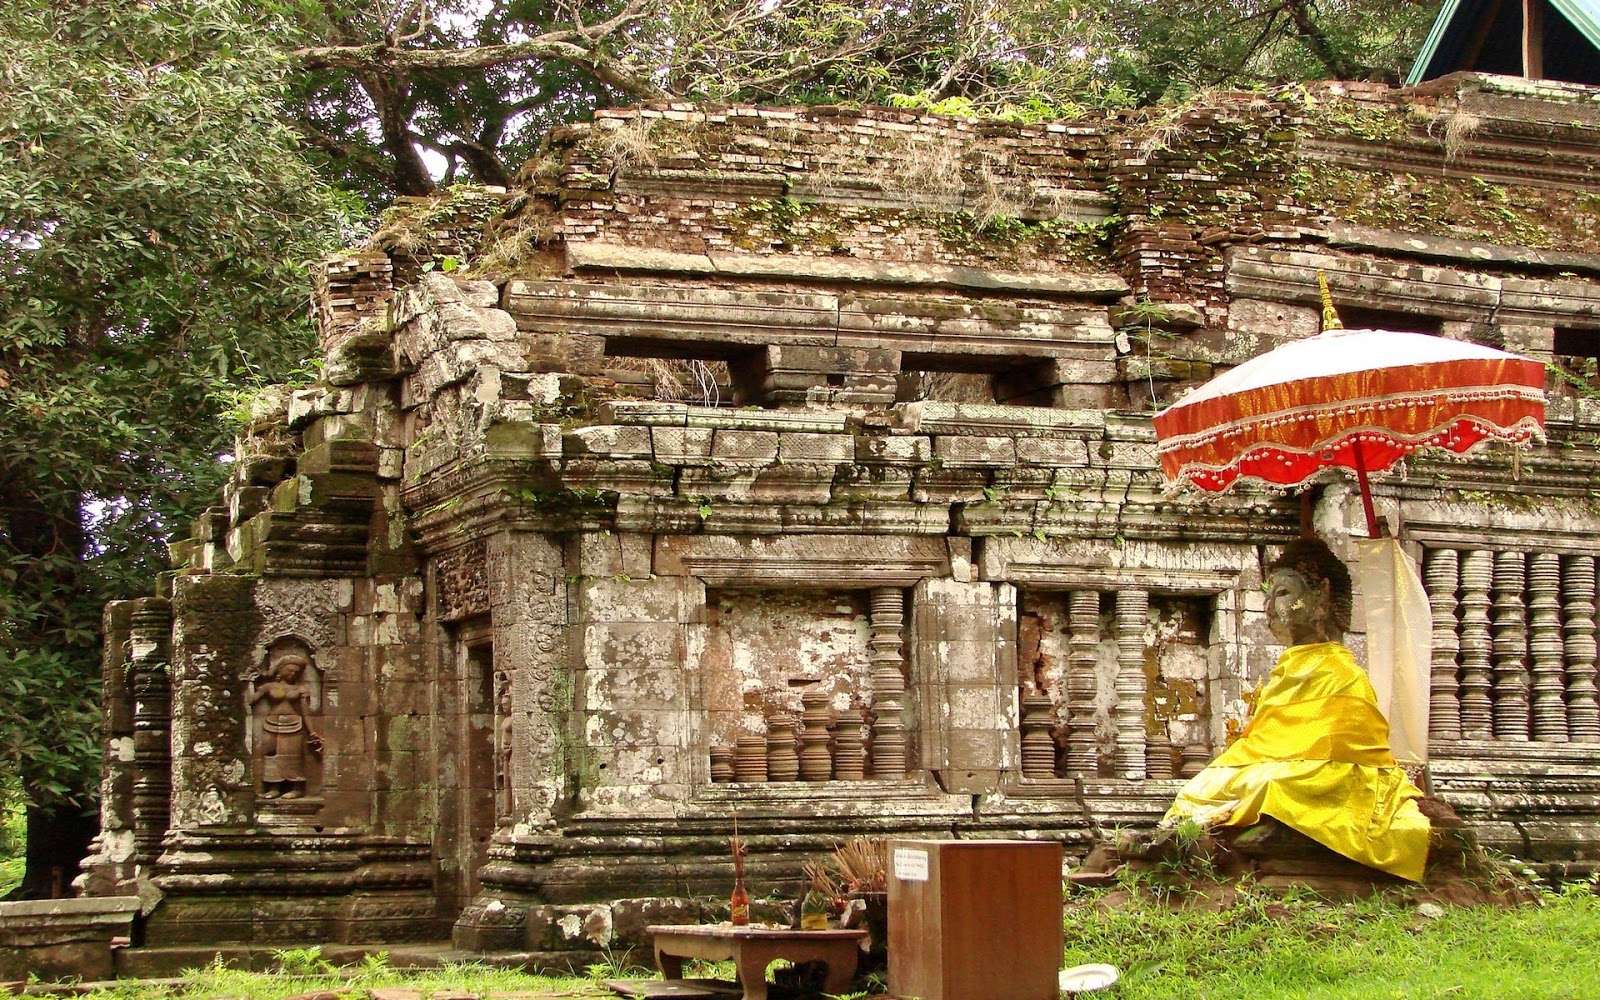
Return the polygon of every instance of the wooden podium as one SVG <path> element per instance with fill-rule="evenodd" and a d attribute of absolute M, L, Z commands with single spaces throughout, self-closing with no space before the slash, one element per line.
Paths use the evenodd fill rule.
<path fill-rule="evenodd" d="M 889 996 L 925 1000 L 1058 1000 L 1063 949 L 1063 851 L 1060 843 L 1021 841 L 937 841 L 891 840 L 888 846 Z"/>

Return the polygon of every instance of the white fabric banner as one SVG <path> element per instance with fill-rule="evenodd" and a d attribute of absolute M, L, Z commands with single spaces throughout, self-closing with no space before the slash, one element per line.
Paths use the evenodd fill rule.
<path fill-rule="evenodd" d="M 1358 551 L 1358 582 L 1365 612 L 1367 647 L 1367 670 L 1381 709 L 1389 721 L 1391 750 L 1400 763 L 1423 763 L 1427 761 L 1431 657 L 1431 609 L 1417 569 L 1395 538 L 1355 539 Z"/>

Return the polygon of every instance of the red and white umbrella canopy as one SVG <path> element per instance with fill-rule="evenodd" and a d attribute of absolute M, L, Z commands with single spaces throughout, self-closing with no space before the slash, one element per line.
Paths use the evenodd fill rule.
<path fill-rule="evenodd" d="M 1545 366 L 1540 362 L 1473 343 L 1422 334 L 1335 328 L 1314 337 L 1285 344 L 1236 367 L 1189 394 L 1154 418 L 1162 467 L 1169 480 L 1221 492 L 1243 478 L 1286 487 L 1300 486 L 1324 468 L 1341 467 L 1363 472 L 1383 470 L 1418 448 L 1439 447 L 1461 455 L 1490 439 L 1522 444 L 1543 433 Z"/>

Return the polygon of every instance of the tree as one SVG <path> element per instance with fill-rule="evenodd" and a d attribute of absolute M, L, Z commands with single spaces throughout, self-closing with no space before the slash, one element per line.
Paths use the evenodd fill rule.
<path fill-rule="evenodd" d="M 1225 4 L 1194 0 L 1114 0 L 1107 9 L 1118 28 L 1123 56 L 1115 67 L 1122 86 L 1144 104 L 1181 99 L 1196 90 L 1217 87 L 1251 88 L 1313 79 L 1372 80 L 1397 84 L 1419 50 L 1439 3 L 1396 3 L 1371 0 L 1231 0 Z"/>
<path fill-rule="evenodd" d="M 778 103 L 884 103 L 897 94 L 926 94 L 928 104 L 954 97 L 973 109 L 1031 105 L 1061 107 L 1072 96 L 1096 92 L 1104 73 L 1087 51 L 1116 40 L 1092 8 L 1053 0 L 899 0 L 890 4 L 815 0 L 615 0 L 577 3 L 498 0 L 479 5 L 456 0 L 305 0 L 300 9 L 301 127 L 333 176 L 368 194 L 427 194 L 434 186 L 418 150 L 432 150 L 444 159 L 446 183 L 464 172 L 482 183 L 506 184 L 551 126 L 587 116 L 597 106 L 667 99 Z"/>
<path fill-rule="evenodd" d="M 18 777 L 30 809 L 29 867 L 23 890 L 38 895 L 51 889 L 41 849 L 82 829 L 97 774 L 99 615 L 106 599 L 148 593 L 166 565 L 161 541 L 213 500 L 230 431 L 218 417 L 239 382 L 280 375 L 311 348 L 305 313 L 306 263 L 332 247 L 340 217 L 337 202 L 298 152 L 294 133 L 283 123 L 286 59 L 263 41 L 282 25 L 236 0 L 52 3 L 47 0 L 0 0 L 0 19 L 11 37 L 0 59 L 0 766 Z"/>
<path fill-rule="evenodd" d="M 298 122 L 332 174 L 379 203 L 396 194 L 427 194 L 436 184 L 418 150 L 443 157 L 446 183 L 464 173 L 483 183 L 505 184 L 550 126 L 582 117 L 600 105 L 667 99 L 778 103 L 901 102 L 967 113 L 1069 118 L 1083 108 L 1178 100 L 1201 88 L 1261 86 L 1324 77 L 1396 79 L 1417 48 L 1437 5 L 1353 0 L 1099 0 L 895 0 L 868 4 L 843 0 L 603 0 L 578 3 L 525 0 L 300 0 L 296 60 L 302 71 Z"/>

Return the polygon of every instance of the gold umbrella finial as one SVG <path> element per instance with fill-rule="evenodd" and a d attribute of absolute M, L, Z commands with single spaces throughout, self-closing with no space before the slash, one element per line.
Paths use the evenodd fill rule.
<path fill-rule="evenodd" d="M 1317 274 L 1323 309 L 1322 316 L 1322 327 L 1323 331 L 1343 329 L 1343 325 L 1338 315 L 1333 303 L 1329 286 L 1325 272 L 1319 270 Z"/>

